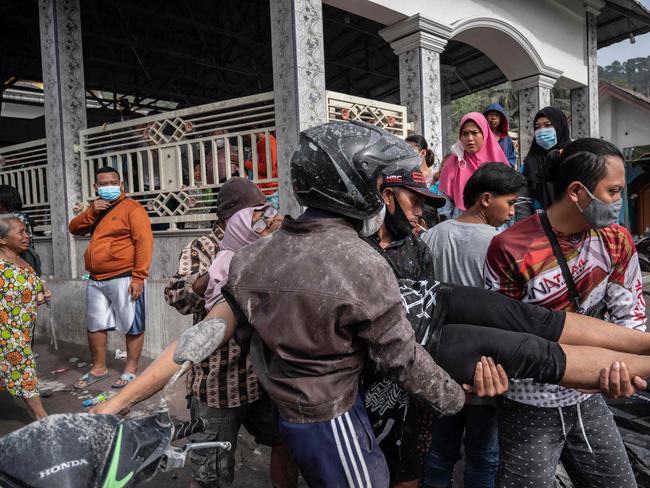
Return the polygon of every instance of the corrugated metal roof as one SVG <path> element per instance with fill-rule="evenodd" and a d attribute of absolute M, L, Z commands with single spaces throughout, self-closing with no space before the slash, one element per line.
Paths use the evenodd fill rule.
<path fill-rule="evenodd" d="M 599 86 L 599 96 L 610 95 L 638 106 L 650 112 L 650 98 L 642 94 L 628 88 L 623 87 L 607 81 L 600 81 Z"/>
<path fill-rule="evenodd" d="M 638 0 L 606 0 L 605 5 L 597 19 L 598 31 L 598 48 L 602 48 L 623 40 L 629 38 L 630 34 L 639 35 L 650 32 L 650 11 L 643 6 Z"/>

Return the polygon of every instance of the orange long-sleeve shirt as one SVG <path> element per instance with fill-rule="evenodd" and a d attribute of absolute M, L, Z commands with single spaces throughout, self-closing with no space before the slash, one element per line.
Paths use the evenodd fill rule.
<path fill-rule="evenodd" d="M 256 146 L 256 149 L 258 157 L 258 177 L 261 179 L 274 178 L 278 178 L 277 159 L 277 150 L 276 139 L 273 134 L 269 134 L 269 142 L 271 161 L 271 175 L 268 174 L 267 163 L 266 138 L 263 134 L 259 134 Z M 278 185 L 277 182 L 268 182 L 264 183 L 258 183 L 258 187 L 264 192 L 264 190 L 276 190 Z M 253 160 L 245 160 L 245 168 L 248 170 L 253 171 Z"/>
<path fill-rule="evenodd" d="M 94 279 L 101 280 L 107 279 L 130 272 L 134 283 L 143 283 L 148 276 L 148 270 L 151 263 L 153 248 L 153 236 L 149 219 L 146 210 L 136 201 L 127 197 L 123 194 L 112 205 L 121 204 L 109 213 L 105 217 L 95 229 L 84 255 L 85 267 Z M 90 206 L 70 222 L 69 229 L 72 234 L 82 236 L 88 233 L 97 217 Z"/>

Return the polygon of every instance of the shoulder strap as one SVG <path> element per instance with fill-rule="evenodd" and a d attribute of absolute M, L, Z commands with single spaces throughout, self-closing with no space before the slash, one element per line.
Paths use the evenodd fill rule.
<path fill-rule="evenodd" d="M 575 284 L 575 282 L 569 269 L 566 259 L 551 225 L 546 212 L 542 212 L 540 215 L 540 221 L 547 237 L 550 242 L 554 255 L 558 262 L 569 293 L 569 297 L 574 303 L 578 312 L 581 313 L 581 296 Z"/>
<path fill-rule="evenodd" d="M 92 225 L 89 232 L 90 232 L 91 237 L 92 236 L 100 222 L 113 210 L 119 206 L 120 204 L 126 200 L 126 197 L 119 202 L 114 205 L 112 205 L 107 208 L 100 213 Z"/>

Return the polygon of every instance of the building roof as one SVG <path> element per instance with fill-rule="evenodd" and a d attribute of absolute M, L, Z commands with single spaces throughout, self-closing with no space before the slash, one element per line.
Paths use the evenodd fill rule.
<path fill-rule="evenodd" d="M 634 105 L 643 110 L 650 112 L 650 98 L 633 90 L 605 81 L 600 81 L 599 86 L 599 98 L 603 98 L 609 96 L 616 98 L 624 102 Z"/>
<path fill-rule="evenodd" d="M 630 34 L 635 35 L 640 35 L 650 31 L 650 11 L 643 6 L 638 0 L 606 0 L 600 15 L 597 16 L 598 36 L 598 48 L 602 48 L 623 40 L 629 38 Z"/>
<path fill-rule="evenodd" d="M 195 0 L 188 4 L 150 0 L 95 0 L 81 3 L 81 14 L 85 81 L 91 99 L 99 91 L 133 95 L 139 104 L 153 107 L 157 99 L 172 101 L 188 106 L 268 91 L 273 87 L 269 0 L 220 0 L 218 9 L 212 0 Z M 390 102 L 399 102 L 399 75 L 398 60 L 390 47 L 377 33 L 385 25 L 324 4 L 324 39 L 327 89 Z M 0 41 L 4 49 L 0 61 L 0 81 L 9 89 L 13 80 L 41 80 L 41 69 L 38 0 L 6 0 L 0 3 Z M 505 82 L 506 78 L 490 58 L 474 47 L 451 40 L 441 57 L 441 62 L 456 67 L 451 87 L 452 99 Z M 598 48 L 650 30 L 650 12 L 634 0 L 607 0 L 598 19 Z M 112 100 L 95 100 L 109 108 L 115 107 Z"/>

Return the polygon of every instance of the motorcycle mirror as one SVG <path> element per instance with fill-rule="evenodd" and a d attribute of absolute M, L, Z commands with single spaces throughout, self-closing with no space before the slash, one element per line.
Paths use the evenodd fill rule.
<path fill-rule="evenodd" d="M 210 318 L 199 323 L 191 327 L 181 334 L 178 340 L 173 357 L 174 362 L 178 364 L 182 364 L 188 360 L 195 364 L 200 363 L 222 345 L 223 340 L 226 328 L 226 322 L 220 318 Z"/>

